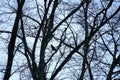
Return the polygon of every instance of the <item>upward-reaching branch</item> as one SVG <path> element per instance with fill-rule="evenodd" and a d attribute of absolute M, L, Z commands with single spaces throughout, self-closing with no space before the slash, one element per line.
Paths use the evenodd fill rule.
<path fill-rule="evenodd" d="M 9 80 L 9 79 L 11 75 L 11 70 L 13 62 L 14 54 L 14 50 L 16 38 L 19 25 L 19 21 L 22 16 L 22 9 L 25 2 L 25 0 L 19 1 L 21 0 L 17 0 L 18 4 L 18 10 L 17 11 L 15 20 L 14 24 L 11 35 L 10 41 L 8 47 L 8 57 L 6 69 L 5 73 L 4 78 L 3 80 Z"/>

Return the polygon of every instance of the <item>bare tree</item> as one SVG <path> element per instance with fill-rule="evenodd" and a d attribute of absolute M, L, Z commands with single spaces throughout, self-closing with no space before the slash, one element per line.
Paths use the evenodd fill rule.
<path fill-rule="evenodd" d="M 15 0 L 8 0 L 7 4 L 11 12 L 7 12 L 9 15 L 14 13 L 16 17 L 15 18 L 13 27 L 12 31 L 8 30 L 0 30 L 1 36 L 3 32 L 4 33 L 11 34 L 10 41 L 2 36 L 0 38 L 6 40 L 6 44 L 8 45 L 8 57 L 7 64 L 4 75 L 4 80 L 8 80 L 10 77 L 14 77 L 16 73 L 19 74 L 19 79 L 22 80 L 26 79 L 41 80 L 58 80 L 62 79 L 83 80 L 85 79 L 90 80 L 98 80 L 105 79 L 109 80 L 119 78 L 120 73 L 119 66 L 120 55 L 119 54 L 119 26 L 120 18 L 119 14 L 120 8 L 119 3 L 115 4 L 116 3 L 114 0 L 106 1 L 98 0 L 98 3 L 94 0 L 83 0 L 79 1 L 75 0 L 76 1 L 68 0 L 44 0 L 40 1 L 36 0 L 32 1 L 30 0 L 24 1 L 26 0 L 16 0 L 16 3 L 13 5 L 10 4 Z M 8 17 L 8 21 L 10 20 Z M 18 7 L 14 6 L 17 5 Z M 3 24 L 7 25 L 6 23 Z"/>

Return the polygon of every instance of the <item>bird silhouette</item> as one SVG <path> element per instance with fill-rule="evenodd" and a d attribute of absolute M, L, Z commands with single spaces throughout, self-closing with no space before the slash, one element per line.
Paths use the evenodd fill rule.
<path fill-rule="evenodd" d="M 52 44 L 51 46 L 52 50 L 55 51 L 56 51 L 56 49 Z"/>

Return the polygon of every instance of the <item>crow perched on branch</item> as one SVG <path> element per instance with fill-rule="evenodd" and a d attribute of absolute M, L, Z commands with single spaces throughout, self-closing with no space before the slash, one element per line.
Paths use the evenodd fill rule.
<path fill-rule="evenodd" d="M 52 50 L 55 51 L 56 51 L 56 49 L 52 44 L 51 46 Z"/>

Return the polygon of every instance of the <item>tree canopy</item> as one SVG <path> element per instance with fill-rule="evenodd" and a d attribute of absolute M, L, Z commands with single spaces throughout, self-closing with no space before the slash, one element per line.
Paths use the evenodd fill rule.
<path fill-rule="evenodd" d="M 1 42 L 0 51 L 0 79 L 7 80 L 111 80 L 120 79 L 120 0 L 1 0 L 0 3 L 0 44 Z"/>

